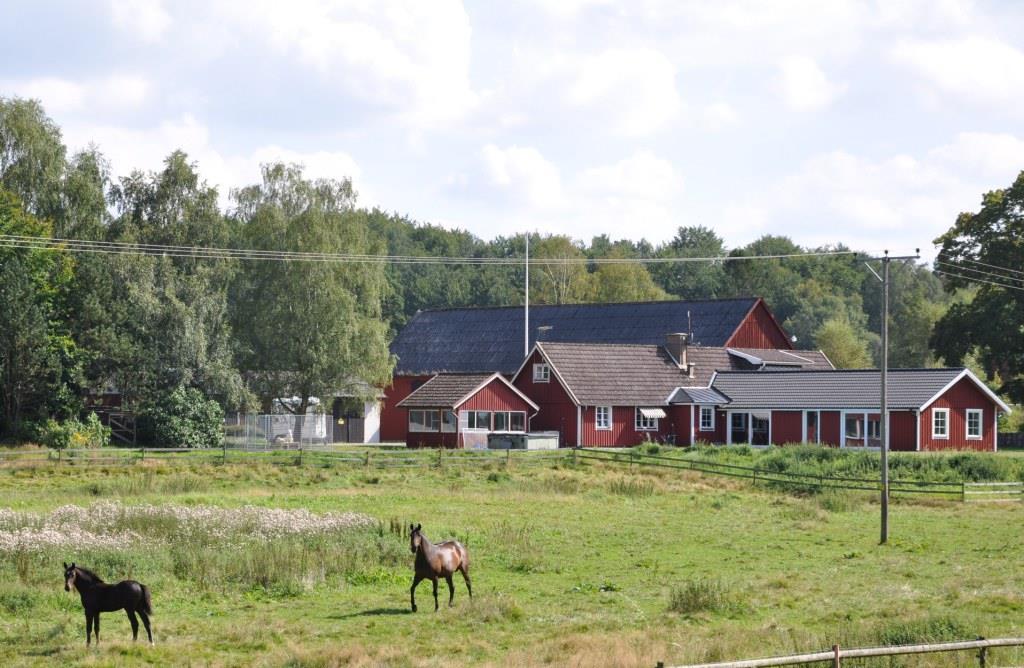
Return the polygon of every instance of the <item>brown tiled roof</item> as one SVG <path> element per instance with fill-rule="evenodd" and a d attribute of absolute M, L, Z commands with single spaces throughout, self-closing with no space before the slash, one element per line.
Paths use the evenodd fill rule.
<path fill-rule="evenodd" d="M 459 401 L 490 378 L 494 374 L 468 374 L 462 375 L 442 374 L 434 377 L 425 383 L 396 405 L 400 408 L 454 408 Z"/>
<path fill-rule="evenodd" d="M 645 345 L 542 342 L 539 346 L 563 382 L 581 405 L 663 405 L 677 387 L 707 387 L 716 371 L 756 369 L 745 358 L 730 354 L 727 348 L 718 347 L 688 346 L 687 361 L 694 368 L 692 377 L 679 368 L 661 345 Z M 794 351 L 798 357 L 787 358 L 807 368 L 829 370 L 833 368 L 822 353 L 815 351 Z M 761 360 L 775 359 L 783 351 L 765 350 L 752 351 Z"/>

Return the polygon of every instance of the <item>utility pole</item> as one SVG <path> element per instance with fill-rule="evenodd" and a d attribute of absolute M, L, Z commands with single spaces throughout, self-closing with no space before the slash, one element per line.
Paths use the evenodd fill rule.
<path fill-rule="evenodd" d="M 530 330 L 529 321 L 529 231 L 525 236 L 525 281 L 524 304 L 524 358 L 529 355 L 530 351 L 529 342 L 529 334 Z"/>
<path fill-rule="evenodd" d="M 881 276 L 865 261 L 866 266 L 882 284 L 882 301 L 881 312 L 880 409 L 879 434 L 881 443 L 880 450 L 881 485 L 880 498 L 881 511 L 880 534 L 880 544 L 887 544 L 889 532 L 888 522 L 889 488 L 888 453 L 889 449 L 889 414 L 887 396 L 889 303 L 890 283 L 890 261 L 895 260 L 919 260 L 919 249 L 915 249 L 916 254 L 912 256 L 889 257 L 889 250 L 884 250 L 884 256 L 868 260 L 879 260 L 883 263 Z"/>

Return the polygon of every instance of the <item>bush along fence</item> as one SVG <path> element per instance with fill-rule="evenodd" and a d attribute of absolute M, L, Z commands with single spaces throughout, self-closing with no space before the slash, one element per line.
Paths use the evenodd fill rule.
<path fill-rule="evenodd" d="M 261 462 L 282 465 L 346 466 L 368 468 L 458 467 L 572 464 L 576 466 L 594 463 L 638 469 L 642 467 L 684 471 L 749 480 L 752 485 L 799 493 L 809 493 L 831 490 L 879 492 L 879 480 L 875 479 L 773 471 L 764 468 L 697 459 L 665 456 L 620 449 L 615 450 L 582 448 L 551 450 L 417 450 L 376 448 L 360 450 L 327 446 L 284 447 L 273 450 L 224 447 L 220 448 L 99 448 L 0 451 L 0 468 L 40 465 L 109 466 L 143 464 L 147 462 L 240 464 Z M 890 494 L 898 496 L 920 495 L 964 501 L 987 501 L 1024 500 L 1024 482 L 940 482 L 909 480 L 890 480 Z"/>
<path fill-rule="evenodd" d="M 756 659 L 677 666 L 673 668 L 764 668 L 778 666 L 789 666 L 827 663 L 835 668 L 841 668 L 843 659 L 903 656 L 918 654 L 932 654 L 954 652 L 977 651 L 976 657 L 980 668 L 986 668 L 990 659 L 989 651 L 995 648 L 1024 646 L 1024 638 L 1002 638 L 926 644 L 881 647 L 844 649 L 837 645 L 828 650 L 811 653 Z M 665 668 L 665 663 L 659 662 L 656 668 Z M 1012 665 L 1021 665 L 1015 660 Z"/>

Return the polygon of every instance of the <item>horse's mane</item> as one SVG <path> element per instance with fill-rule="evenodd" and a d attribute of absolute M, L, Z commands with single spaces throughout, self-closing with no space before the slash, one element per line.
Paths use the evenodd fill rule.
<path fill-rule="evenodd" d="M 80 566 L 76 566 L 76 569 L 83 575 L 90 579 L 95 583 L 100 584 L 104 583 L 101 577 L 100 577 L 94 572 L 86 568 Z"/>

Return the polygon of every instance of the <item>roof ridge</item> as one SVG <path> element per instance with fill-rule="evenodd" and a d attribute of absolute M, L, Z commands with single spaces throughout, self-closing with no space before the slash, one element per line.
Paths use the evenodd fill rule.
<path fill-rule="evenodd" d="M 813 369 L 803 368 L 797 372 L 791 371 L 771 370 L 767 369 L 763 370 L 723 370 L 719 372 L 720 375 L 727 374 L 743 375 L 744 374 L 755 374 L 759 375 L 772 374 L 783 374 L 790 375 L 796 373 L 826 373 L 830 374 L 845 373 L 880 373 L 881 370 L 877 368 L 867 369 Z M 899 372 L 952 372 L 950 371 L 962 372 L 967 367 L 918 367 L 892 368 L 888 369 L 888 373 Z"/>
<path fill-rule="evenodd" d="M 534 304 L 530 306 L 531 309 L 540 308 L 563 308 L 583 306 L 612 306 L 627 305 L 701 303 L 747 301 L 756 301 L 758 297 L 749 296 L 743 297 L 692 299 L 646 300 L 615 302 L 578 302 L 562 304 Z M 448 311 L 477 310 L 524 309 L 524 304 L 514 305 L 486 306 L 481 305 L 456 307 L 457 306 L 421 309 L 417 313 L 427 313 Z"/>

